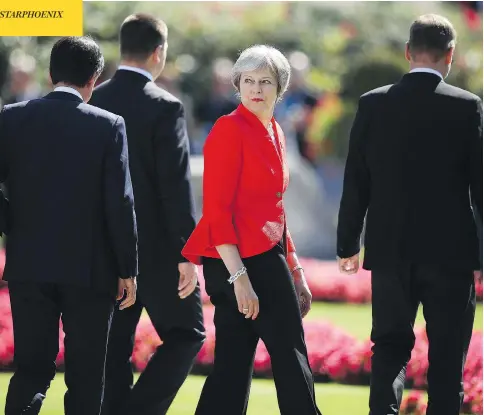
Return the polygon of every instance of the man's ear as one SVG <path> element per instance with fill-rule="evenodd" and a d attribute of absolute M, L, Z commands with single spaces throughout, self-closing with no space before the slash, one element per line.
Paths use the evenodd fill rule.
<path fill-rule="evenodd" d="M 95 85 L 99 77 L 99 75 L 94 75 L 88 82 L 85 87 L 94 88 Z"/>
<path fill-rule="evenodd" d="M 446 55 L 445 56 L 445 64 L 448 65 L 449 65 L 453 62 L 453 58 L 454 48 L 450 48 Z"/>
<path fill-rule="evenodd" d="M 410 50 L 409 47 L 409 43 L 407 40 L 405 47 L 405 56 L 406 60 L 410 62 L 411 58 Z"/>
<path fill-rule="evenodd" d="M 162 54 L 164 46 L 160 45 L 156 47 L 156 48 L 153 52 L 150 58 L 155 64 L 159 64 L 162 60 Z"/>

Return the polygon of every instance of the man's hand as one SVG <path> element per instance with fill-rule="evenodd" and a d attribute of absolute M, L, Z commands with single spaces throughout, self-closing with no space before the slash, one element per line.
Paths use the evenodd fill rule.
<path fill-rule="evenodd" d="M 185 299 L 187 297 L 192 294 L 196 287 L 198 282 L 198 273 L 197 266 L 189 262 L 185 262 L 183 263 L 179 263 L 178 268 L 180 273 L 179 286 L 178 284 L 179 296 L 181 299 Z"/>
<path fill-rule="evenodd" d="M 339 258 L 338 256 L 338 263 L 340 272 L 347 275 L 355 274 L 359 269 L 359 253 L 349 258 Z"/>
<path fill-rule="evenodd" d="M 125 290 L 126 292 L 126 297 L 119 306 L 119 309 L 122 310 L 131 306 L 136 303 L 137 281 L 135 276 L 131 278 L 123 279 L 119 278 L 118 283 L 118 289 L 117 300 L 121 300 L 124 295 Z"/>

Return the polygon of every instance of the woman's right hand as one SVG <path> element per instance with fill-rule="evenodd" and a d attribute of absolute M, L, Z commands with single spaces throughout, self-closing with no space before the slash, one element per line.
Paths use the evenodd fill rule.
<path fill-rule="evenodd" d="M 244 314 L 246 319 L 252 318 L 253 321 L 257 318 L 259 311 L 259 301 L 257 296 L 253 288 L 249 278 L 247 274 L 244 274 L 234 281 L 234 290 L 236 297 L 238 305 L 238 311 Z"/>

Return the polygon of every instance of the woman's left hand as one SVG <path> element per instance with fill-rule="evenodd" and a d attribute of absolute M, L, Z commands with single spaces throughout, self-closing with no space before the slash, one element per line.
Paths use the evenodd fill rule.
<path fill-rule="evenodd" d="M 305 278 L 304 273 L 301 269 L 298 269 L 293 272 L 293 277 L 296 291 L 298 298 L 302 318 L 304 318 L 308 313 L 311 307 L 312 295 Z"/>

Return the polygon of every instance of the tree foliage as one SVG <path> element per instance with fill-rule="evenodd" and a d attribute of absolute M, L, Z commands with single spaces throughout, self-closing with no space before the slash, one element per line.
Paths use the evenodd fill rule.
<path fill-rule="evenodd" d="M 85 34 L 91 35 L 100 43 L 107 61 L 113 65 L 118 63 L 118 30 L 125 17 L 134 12 L 146 12 L 161 17 L 169 27 L 168 62 L 177 73 L 183 92 L 190 95 L 196 104 L 205 98 L 211 87 L 210 82 L 214 59 L 225 57 L 235 61 L 240 51 L 253 44 L 261 43 L 273 45 L 288 54 L 294 51 L 304 52 L 311 64 L 306 81 L 316 91 L 334 93 L 342 98 L 344 107 L 352 111 L 355 100 L 360 94 L 379 85 L 395 82 L 409 68 L 403 54 L 410 24 L 419 15 L 431 12 L 447 16 L 453 23 L 459 35 L 454 65 L 448 82 L 470 90 L 482 96 L 482 27 L 478 30 L 469 29 L 456 2 L 122 2 L 84 2 L 84 20 Z M 0 38 L 0 91 L 5 78 L 5 64 L 9 51 L 19 47 L 38 59 L 38 77 L 45 82 L 51 45 L 54 38 Z M 195 64 L 192 71 L 180 71 L 177 59 L 182 55 L 189 55 Z M 345 140 L 342 132 L 331 139 Z M 333 131 L 344 131 L 344 127 Z"/>

